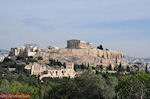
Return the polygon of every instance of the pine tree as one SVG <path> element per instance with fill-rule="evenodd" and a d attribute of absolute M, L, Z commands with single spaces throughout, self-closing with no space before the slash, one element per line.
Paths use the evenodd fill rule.
<path fill-rule="evenodd" d="M 112 69 L 111 63 L 107 68 L 110 72 Z"/>
<path fill-rule="evenodd" d="M 101 71 L 103 71 L 103 66 L 101 64 L 100 67 Z"/>
<path fill-rule="evenodd" d="M 129 72 L 130 72 L 130 67 L 128 65 L 126 71 Z"/>
<path fill-rule="evenodd" d="M 146 64 L 145 68 L 145 72 L 148 73 L 148 68 Z"/>
<path fill-rule="evenodd" d="M 101 45 L 100 45 L 96 48 L 102 50 L 103 50 L 103 46 Z"/>
<path fill-rule="evenodd" d="M 122 71 L 122 67 L 121 62 L 118 68 L 118 72 L 121 72 Z"/>

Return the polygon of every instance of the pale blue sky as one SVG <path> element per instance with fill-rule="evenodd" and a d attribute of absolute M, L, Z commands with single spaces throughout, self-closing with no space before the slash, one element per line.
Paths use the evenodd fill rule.
<path fill-rule="evenodd" d="M 0 49 L 9 49 L 12 47 L 20 46 L 26 43 L 36 43 L 42 46 L 55 45 L 62 47 L 66 47 L 66 40 L 71 39 L 79 39 L 92 42 L 94 43 L 95 47 L 99 44 L 103 44 L 104 48 L 107 48 L 123 52 L 127 55 L 139 57 L 150 57 L 150 0 L 0 0 Z"/>

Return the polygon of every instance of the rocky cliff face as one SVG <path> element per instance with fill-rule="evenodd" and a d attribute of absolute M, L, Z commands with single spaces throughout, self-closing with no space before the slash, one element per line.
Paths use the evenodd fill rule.
<path fill-rule="evenodd" d="M 71 56 L 92 56 L 101 58 L 110 59 L 116 59 L 117 58 L 118 59 L 122 59 L 123 57 L 123 53 L 110 50 L 106 50 L 92 49 L 62 49 L 57 52 L 60 54 Z"/>
<path fill-rule="evenodd" d="M 115 64 L 120 64 L 121 61 L 122 64 L 126 64 L 128 62 L 123 59 L 123 53 L 110 50 L 106 50 L 92 49 L 59 49 L 61 50 L 57 50 L 48 52 L 42 52 L 41 51 L 40 56 L 42 56 L 46 59 L 48 59 L 48 57 L 52 59 L 58 60 L 62 62 L 72 62 L 76 64 L 83 64 L 87 66 L 89 65 L 92 66 L 102 65 L 106 67 L 111 64 L 113 66 L 117 65 Z"/>

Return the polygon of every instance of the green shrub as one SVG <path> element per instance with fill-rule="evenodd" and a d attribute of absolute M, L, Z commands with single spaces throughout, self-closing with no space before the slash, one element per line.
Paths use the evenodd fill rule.
<path fill-rule="evenodd" d="M 43 60 L 43 57 L 40 56 L 36 59 L 40 60 Z"/>

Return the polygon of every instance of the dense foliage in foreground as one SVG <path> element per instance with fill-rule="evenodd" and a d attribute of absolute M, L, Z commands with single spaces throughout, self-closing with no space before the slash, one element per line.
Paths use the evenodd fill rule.
<path fill-rule="evenodd" d="M 126 74 L 124 75 L 119 73 L 111 74 L 98 72 L 100 73 L 92 73 L 90 70 L 82 74 L 81 76 L 74 79 L 65 78 L 59 79 L 44 78 L 42 82 L 38 80 L 38 77 L 30 75 L 23 70 L 24 65 L 17 65 L 14 63 L 1 63 L 0 66 L 0 93 L 30 93 L 32 99 L 84 99 L 149 99 L 150 97 L 150 74 L 143 72 L 134 72 L 131 74 Z M 10 72 L 6 67 L 7 66 L 14 66 L 19 67 L 15 70 L 17 71 Z"/>

